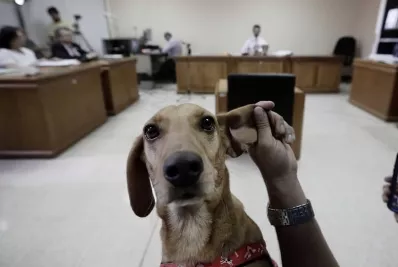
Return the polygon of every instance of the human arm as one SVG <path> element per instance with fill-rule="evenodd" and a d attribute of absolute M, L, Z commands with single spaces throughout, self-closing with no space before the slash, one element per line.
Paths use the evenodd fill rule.
<path fill-rule="evenodd" d="M 169 52 L 173 47 L 174 46 L 173 41 L 169 41 L 162 49 L 162 53 L 169 53 Z"/>
<path fill-rule="evenodd" d="M 97 58 L 98 58 L 98 54 L 94 52 L 88 52 L 84 50 L 81 46 L 75 43 L 74 44 L 74 45 L 77 50 L 80 54 L 82 59 L 85 60 L 93 60 Z"/>
<path fill-rule="evenodd" d="M 259 168 L 265 182 L 269 196 L 270 206 L 275 209 L 286 209 L 305 204 L 307 200 L 299 181 L 297 177 L 297 162 L 290 146 L 274 137 L 273 132 L 270 125 L 275 125 L 275 127 L 279 127 L 277 132 L 291 131 L 291 127 L 286 124 L 281 116 L 269 110 L 274 107 L 272 102 L 258 102 L 254 111 L 258 135 L 258 142 L 250 148 L 250 155 Z M 276 231 L 278 238 L 282 261 L 284 267 L 332 267 L 339 266 L 329 247 L 315 218 L 314 218 L 303 224 L 280 227 L 276 227 Z M 287 138 L 294 138 L 294 133 L 287 132 Z"/>
<path fill-rule="evenodd" d="M 249 40 L 245 41 L 245 42 L 242 48 L 241 49 L 241 54 L 244 55 L 244 56 L 249 54 Z"/>
<path fill-rule="evenodd" d="M 73 45 L 78 52 L 81 56 L 82 57 L 86 57 L 86 56 L 91 53 L 89 53 L 86 51 L 79 45 L 75 43 L 73 43 Z"/>
<path fill-rule="evenodd" d="M 0 49 L 0 67 L 11 68 L 16 68 L 17 66 L 16 62 L 9 56 L 9 52 L 5 49 Z"/>

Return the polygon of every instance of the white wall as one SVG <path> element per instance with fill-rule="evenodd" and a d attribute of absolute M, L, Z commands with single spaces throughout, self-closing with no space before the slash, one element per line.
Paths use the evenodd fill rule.
<path fill-rule="evenodd" d="M 153 31 L 154 42 L 164 44 L 163 35 L 164 31 L 170 31 L 178 38 L 192 43 L 193 53 L 210 54 L 223 53 L 227 52 L 238 53 L 245 40 L 251 36 L 251 26 L 257 23 L 262 26 L 262 35 L 270 44 L 271 51 L 286 49 L 291 50 L 298 54 L 330 54 L 338 38 L 344 35 L 354 35 L 356 28 L 355 20 L 361 5 L 362 0 L 166 0 L 109 0 L 111 11 L 116 19 L 117 31 L 122 36 L 128 37 L 134 35 L 134 27 L 138 28 L 140 34 L 144 28 L 150 27 Z"/>
<path fill-rule="evenodd" d="M 2 1 L 0 1 L 0 27 L 7 25 L 15 26 L 19 26 L 19 25 L 15 11 L 14 4 L 10 2 Z"/>
<path fill-rule="evenodd" d="M 105 12 L 103 0 L 32 0 L 27 2 L 23 8 L 28 33 L 35 42 L 41 45 L 45 44 L 47 40 L 47 27 L 51 20 L 47 13 L 47 9 L 49 6 L 53 6 L 57 7 L 61 14 L 63 19 L 73 24 L 73 14 L 81 14 L 83 17 L 80 23 L 81 30 L 96 51 L 102 52 L 102 38 L 107 38 L 108 36 L 106 21 L 104 15 Z"/>
<path fill-rule="evenodd" d="M 362 57 L 367 57 L 371 53 L 373 45 L 375 40 L 376 34 L 375 35 L 376 24 L 378 17 L 379 10 L 380 0 L 361 0 L 361 7 L 357 10 L 355 34 L 358 42 L 358 55 Z M 384 11 L 382 14 L 384 15 Z"/>

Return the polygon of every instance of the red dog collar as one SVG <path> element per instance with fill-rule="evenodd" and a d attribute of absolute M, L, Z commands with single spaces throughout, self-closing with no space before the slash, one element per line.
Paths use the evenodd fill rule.
<path fill-rule="evenodd" d="M 262 258 L 268 258 L 273 266 L 277 267 L 276 263 L 271 260 L 267 251 L 266 246 L 264 241 L 261 242 L 250 244 L 242 247 L 236 251 L 230 254 L 229 257 L 218 257 L 214 262 L 210 263 L 200 263 L 191 267 L 235 267 L 240 266 L 253 261 L 258 260 Z M 189 267 L 183 264 L 167 263 L 162 263 L 159 267 Z"/>

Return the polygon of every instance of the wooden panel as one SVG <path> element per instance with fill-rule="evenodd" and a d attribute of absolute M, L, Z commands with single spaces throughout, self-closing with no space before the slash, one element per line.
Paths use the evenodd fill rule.
<path fill-rule="evenodd" d="M 237 61 L 236 65 L 237 71 L 237 73 L 243 74 L 248 73 L 258 73 L 259 71 L 259 61 Z"/>
<path fill-rule="evenodd" d="M 214 89 L 219 79 L 225 79 L 227 76 L 227 69 L 226 62 L 220 61 L 191 61 L 188 67 L 189 69 L 189 75 L 188 79 L 189 88 L 191 92 L 200 93 L 214 93 Z"/>
<path fill-rule="evenodd" d="M 138 84 L 137 75 L 136 62 L 135 60 L 133 65 L 132 63 L 131 70 L 131 85 L 133 85 L 129 88 L 131 89 L 130 91 L 133 102 L 133 103 L 137 100 L 139 99 L 139 95 Z"/>
<path fill-rule="evenodd" d="M 42 150 L 49 150 L 51 147 L 49 142 L 50 138 L 47 129 L 43 108 L 37 90 L 33 89 L 1 88 L 0 93 L 0 154 L 2 151 L 21 150 L 29 150 L 33 151 Z"/>
<path fill-rule="evenodd" d="M 303 128 L 304 113 L 305 105 L 305 94 L 300 89 L 296 88 L 295 89 L 294 99 L 293 120 L 293 125 L 292 125 L 295 131 L 296 139 L 294 143 L 292 144 L 292 148 L 294 152 L 297 159 L 301 158 L 301 148 L 302 144 Z"/>
<path fill-rule="evenodd" d="M 0 157 L 51 157 L 56 155 L 105 121 L 106 117 L 101 88 L 100 71 L 100 65 L 91 65 L 91 67 L 83 66 L 79 69 L 73 68 L 73 72 L 69 68 L 53 70 L 60 75 L 48 74 L 34 79 L 22 77 L 14 80 L 0 81 L 0 126 L 2 130 L 0 136 Z"/>
<path fill-rule="evenodd" d="M 316 87 L 320 93 L 322 91 L 329 92 L 337 92 L 339 91 L 339 87 L 341 74 L 341 65 L 337 63 L 338 64 L 331 62 L 333 63 L 320 63 L 318 66 L 317 76 Z"/>
<path fill-rule="evenodd" d="M 188 78 L 189 74 L 188 61 L 186 60 L 176 60 L 176 68 L 177 88 L 177 93 L 182 93 L 187 91 L 188 87 Z"/>
<path fill-rule="evenodd" d="M 258 67 L 258 72 L 261 73 L 283 73 L 284 71 L 284 63 L 282 60 L 278 62 L 260 61 Z"/>
<path fill-rule="evenodd" d="M 228 91 L 227 80 L 225 79 L 221 79 L 223 80 L 219 80 L 216 86 L 215 92 L 216 100 L 216 114 L 220 113 L 227 112 L 227 95 Z"/>
<path fill-rule="evenodd" d="M 103 98 L 101 88 L 100 69 L 96 69 L 65 77 L 43 84 L 39 90 L 41 97 L 52 145 L 52 150 L 57 151 L 62 150 L 92 130 L 97 126 L 103 123 L 106 119 L 106 114 L 103 102 Z"/>
<path fill-rule="evenodd" d="M 292 65 L 293 72 L 296 76 L 296 86 L 300 88 L 301 90 L 306 91 L 305 89 L 310 88 L 310 89 L 315 87 L 316 82 L 317 78 L 317 65 L 316 63 L 308 62 L 293 62 L 293 67 Z"/>
<path fill-rule="evenodd" d="M 342 66 L 342 58 L 335 56 L 291 56 L 292 71 L 296 76 L 296 86 L 305 92 L 338 92 L 341 74 Z"/>
<path fill-rule="evenodd" d="M 398 91 L 397 84 L 397 68 L 392 67 L 388 68 L 386 63 L 384 67 L 375 62 L 362 60 L 355 60 L 353 78 L 350 95 L 350 102 L 379 117 L 385 120 L 389 120 L 398 121 L 398 102 L 393 100 Z"/>
<path fill-rule="evenodd" d="M 105 97 L 111 97 L 112 108 L 107 111 L 111 114 L 116 114 L 118 113 L 133 103 L 138 97 L 136 66 L 135 61 L 131 60 L 131 61 L 120 63 L 122 64 L 111 64 L 105 71 L 109 77 L 109 88 L 110 94 L 105 94 Z"/>

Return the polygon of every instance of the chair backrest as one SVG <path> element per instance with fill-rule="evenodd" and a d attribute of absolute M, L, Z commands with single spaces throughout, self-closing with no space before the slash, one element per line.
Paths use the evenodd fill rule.
<path fill-rule="evenodd" d="M 286 122 L 292 125 L 293 115 L 294 96 L 295 76 L 291 74 L 232 74 L 228 76 L 228 98 L 227 108 L 230 110 L 249 104 L 253 104 L 260 101 L 267 100 L 273 101 L 276 105 L 274 110 L 284 118 Z"/>
<path fill-rule="evenodd" d="M 356 47 L 356 41 L 354 37 L 348 36 L 344 36 L 339 39 L 336 44 L 334 50 L 333 54 L 339 56 L 344 56 L 344 65 L 351 65 L 354 57 L 355 57 Z"/>

